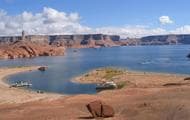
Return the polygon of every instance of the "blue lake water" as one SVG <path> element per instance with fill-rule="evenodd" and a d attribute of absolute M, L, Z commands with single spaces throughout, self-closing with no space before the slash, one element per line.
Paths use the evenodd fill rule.
<path fill-rule="evenodd" d="M 37 71 L 28 72 L 15 75 L 8 77 L 8 82 L 11 83 L 21 80 L 24 81 L 29 81 L 33 84 L 31 89 L 36 90 L 42 90 L 48 92 L 52 92 L 68 94 L 92 94 L 96 93 L 95 86 L 94 84 L 80 84 L 71 82 L 71 78 L 78 76 L 87 72 L 93 69 L 104 67 L 115 67 L 132 70 L 158 72 L 169 73 L 186 74 L 190 74 L 190 60 L 186 57 L 190 50 L 190 45 L 180 45 L 178 46 L 135 46 L 121 47 L 105 48 L 95 49 L 91 48 L 87 49 L 80 49 L 79 48 L 77 52 L 73 52 L 73 49 L 68 49 L 65 56 L 51 57 L 40 57 L 29 59 L 2 60 L 0 60 L 0 67 L 11 66 L 11 67 L 15 66 L 38 65 L 46 65 L 49 67 L 47 71 L 43 72 Z"/>

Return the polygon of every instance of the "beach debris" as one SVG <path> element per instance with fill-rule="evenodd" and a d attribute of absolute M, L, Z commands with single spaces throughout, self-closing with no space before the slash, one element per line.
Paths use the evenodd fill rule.
<path fill-rule="evenodd" d="M 41 71 L 46 71 L 48 67 L 44 66 L 40 67 L 37 69 Z"/>
<path fill-rule="evenodd" d="M 11 85 L 10 87 L 28 87 L 32 86 L 32 84 L 27 82 L 26 82 L 21 81 L 17 82 Z"/>
<path fill-rule="evenodd" d="M 99 90 L 103 90 L 112 89 L 116 89 L 117 88 L 117 84 L 112 81 L 110 82 L 106 82 L 99 84 L 97 84 L 96 89 Z"/>
<path fill-rule="evenodd" d="M 102 118 L 114 117 L 114 110 L 111 106 L 107 105 L 101 101 L 100 100 L 96 100 L 96 101 L 91 102 L 88 104 L 86 106 L 88 110 L 91 114 L 93 118 L 103 117 Z"/>

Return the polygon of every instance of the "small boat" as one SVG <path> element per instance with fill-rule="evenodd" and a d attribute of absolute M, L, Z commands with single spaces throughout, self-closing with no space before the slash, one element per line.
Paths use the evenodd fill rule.
<path fill-rule="evenodd" d="M 99 90 L 103 90 L 112 89 L 116 89 L 117 87 L 116 83 L 112 82 L 104 82 L 106 83 L 98 84 L 96 87 L 96 89 Z"/>
<path fill-rule="evenodd" d="M 27 82 L 20 81 L 18 82 L 17 82 L 11 85 L 11 87 L 29 87 L 33 85 Z"/>

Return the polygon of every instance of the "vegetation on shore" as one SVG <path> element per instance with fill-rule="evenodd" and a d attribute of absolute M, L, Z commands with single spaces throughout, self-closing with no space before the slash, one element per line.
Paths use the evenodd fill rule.
<path fill-rule="evenodd" d="M 102 69 L 93 70 L 93 71 L 86 74 L 81 77 L 80 77 L 76 80 L 83 83 L 98 83 L 110 81 L 114 81 L 117 85 L 118 89 L 120 89 L 126 86 L 127 84 L 127 82 L 125 81 L 120 81 L 118 80 L 119 76 L 123 75 L 125 72 L 125 71 L 120 69 L 114 68 L 100 68 Z"/>

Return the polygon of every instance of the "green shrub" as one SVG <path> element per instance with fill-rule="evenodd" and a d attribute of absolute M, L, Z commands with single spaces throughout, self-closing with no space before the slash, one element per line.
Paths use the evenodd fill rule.
<path fill-rule="evenodd" d="M 117 88 L 120 89 L 124 88 L 126 86 L 126 82 L 124 81 L 120 82 L 117 83 Z"/>
<path fill-rule="evenodd" d="M 114 77 L 115 76 L 120 75 L 124 72 L 121 70 L 110 68 L 106 68 L 105 71 L 106 74 L 104 75 L 106 76 L 102 77 L 108 80 Z"/>

